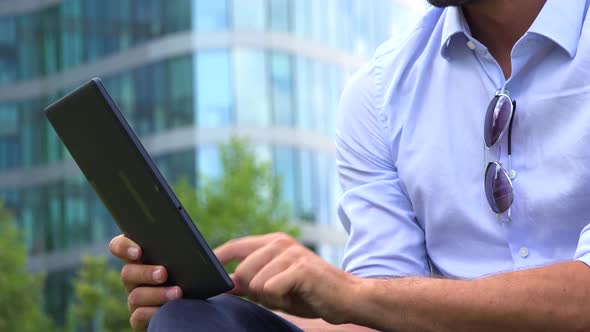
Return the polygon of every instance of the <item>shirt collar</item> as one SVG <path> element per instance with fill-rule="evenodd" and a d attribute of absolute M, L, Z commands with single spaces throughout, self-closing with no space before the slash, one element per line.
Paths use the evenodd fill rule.
<path fill-rule="evenodd" d="M 448 59 L 448 50 L 451 46 L 451 42 L 454 37 L 458 35 L 466 36 L 471 34 L 468 26 L 463 15 L 461 8 L 457 6 L 453 6 L 451 7 L 447 7 L 445 11 L 445 16 L 443 26 L 441 44 L 441 56 L 446 59 Z"/>
<path fill-rule="evenodd" d="M 536 34 L 547 38 L 557 44 L 569 54 L 573 58 L 576 53 L 580 37 L 588 0 L 547 0 L 544 6 L 527 33 L 528 34 Z M 461 35 L 470 37 L 471 34 L 460 7 L 453 6 L 446 9 L 441 42 L 441 55 L 447 60 L 448 50 L 451 45 L 452 40 L 456 35 Z"/>
<path fill-rule="evenodd" d="M 547 0 L 544 6 L 527 33 L 540 35 L 552 41 L 558 45 L 564 50 L 573 58 L 576 54 L 580 37 L 587 4 L 587 0 Z"/>

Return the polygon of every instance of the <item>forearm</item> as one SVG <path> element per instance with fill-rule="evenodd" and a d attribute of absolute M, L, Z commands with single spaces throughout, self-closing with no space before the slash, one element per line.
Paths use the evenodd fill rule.
<path fill-rule="evenodd" d="M 582 262 L 569 262 L 546 267 L 497 275 L 469 281 L 421 278 L 406 278 L 382 280 L 371 279 L 361 282 L 357 288 L 359 301 L 357 307 L 352 309 L 353 323 L 372 327 L 379 330 L 394 331 L 590 331 L 590 316 L 587 311 L 590 306 L 590 269 Z"/>

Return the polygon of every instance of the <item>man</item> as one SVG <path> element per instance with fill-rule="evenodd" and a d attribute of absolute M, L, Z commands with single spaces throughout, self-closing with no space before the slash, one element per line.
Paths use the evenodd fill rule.
<path fill-rule="evenodd" d="M 344 191 L 338 214 L 350 235 L 343 262 L 344 272 L 328 264 L 290 238 L 275 234 L 234 240 L 215 250 L 221 262 L 242 261 L 232 278 L 237 287 L 234 293 L 255 299 L 266 307 L 303 317 L 325 319 L 318 326 L 349 323 L 381 330 L 409 331 L 590 331 L 590 209 L 590 20 L 587 16 L 590 0 L 429 0 L 434 6 L 402 44 L 383 44 L 372 61 L 353 78 L 343 95 L 336 143 L 339 172 Z M 149 330 L 206 330 L 219 322 L 218 328 L 252 330 L 298 330 L 294 325 L 251 303 L 226 295 L 208 301 L 172 301 L 156 313 L 159 306 L 182 295 L 179 288 L 152 288 L 147 285 L 162 283 L 166 277 L 164 268 L 138 265 L 140 249 L 125 237 L 117 237 L 110 246 L 114 254 L 130 262 L 121 273 L 130 294 L 131 325 L 141 331 L 156 312 Z M 343 330 L 358 329 L 353 325 L 344 325 Z M 433 278 L 433 271 L 444 278 Z"/>

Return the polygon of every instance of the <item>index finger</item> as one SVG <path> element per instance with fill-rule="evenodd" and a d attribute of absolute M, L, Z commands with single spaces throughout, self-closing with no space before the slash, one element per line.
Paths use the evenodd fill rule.
<path fill-rule="evenodd" d="M 249 236 L 229 241 L 215 249 L 214 252 L 221 264 L 225 264 L 235 260 L 242 261 L 252 253 L 271 241 L 279 234 L 271 234 L 254 236 Z"/>
<path fill-rule="evenodd" d="M 109 245 L 109 248 L 112 254 L 127 263 L 137 262 L 141 256 L 141 248 L 133 241 L 122 234 L 112 239 Z"/>

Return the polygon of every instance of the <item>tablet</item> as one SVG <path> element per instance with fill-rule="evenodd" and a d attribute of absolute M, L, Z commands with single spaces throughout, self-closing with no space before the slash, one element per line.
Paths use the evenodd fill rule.
<path fill-rule="evenodd" d="M 49 121 L 79 167 L 104 204 L 123 233 L 142 247 L 142 263 L 165 266 L 168 273 L 167 285 L 177 285 L 181 287 L 185 298 L 205 299 L 232 290 L 233 283 L 214 254 L 126 121 L 100 80 L 96 77 L 43 110 Z"/>

